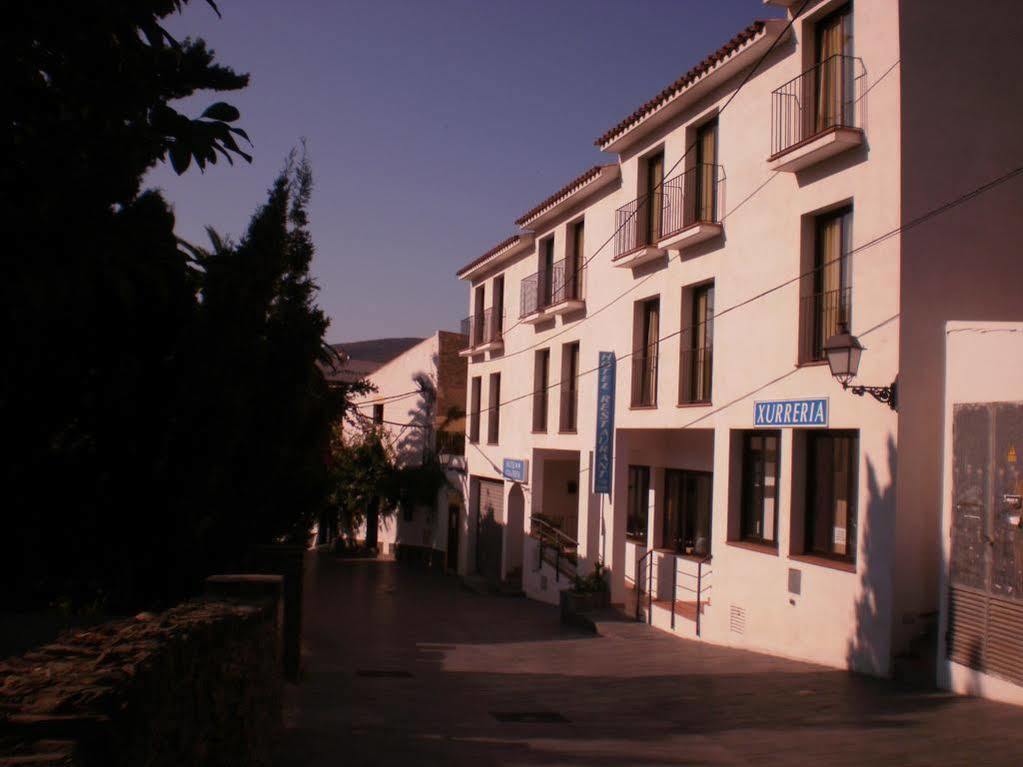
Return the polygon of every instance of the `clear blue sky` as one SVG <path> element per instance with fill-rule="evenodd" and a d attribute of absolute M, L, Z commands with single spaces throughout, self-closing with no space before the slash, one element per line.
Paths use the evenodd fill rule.
<path fill-rule="evenodd" d="M 291 147 L 306 137 L 315 179 L 310 225 L 317 249 L 313 272 L 320 287 L 319 304 L 333 320 L 327 339 L 334 342 L 393 336 L 425 336 L 438 329 L 456 329 L 468 306 L 467 288 L 453 276 L 457 269 L 515 231 L 514 219 L 593 164 L 615 160 L 597 151 L 592 141 L 755 19 L 781 15 L 758 0 L 293 0 L 217 0 L 224 17 L 219 20 L 202 0 L 193 0 L 184 14 L 167 25 L 172 34 L 204 37 L 221 62 L 252 75 L 249 89 L 226 97 L 241 110 L 241 122 L 255 143 L 253 164 L 218 165 L 201 175 L 194 167 L 179 179 L 167 166 L 155 169 L 147 183 L 163 189 L 175 209 L 179 236 L 202 243 L 206 224 L 235 237 L 241 233 Z M 214 98 L 202 93 L 185 111 L 193 114 Z"/>

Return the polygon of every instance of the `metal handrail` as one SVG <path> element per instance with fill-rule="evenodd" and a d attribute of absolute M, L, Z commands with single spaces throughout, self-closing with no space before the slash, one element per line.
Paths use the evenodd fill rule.
<path fill-rule="evenodd" d="M 537 570 L 541 569 L 544 561 L 545 547 L 549 545 L 555 552 L 555 561 L 553 565 L 555 569 L 555 580 L 560 582 L 561 566 L 562 557 L 568 562 L 573 562 L 571 555 L 578 552 L 579 543 L 541 516 L 533 514 L 530 518 L 531 522 L 530 535 L 539 542 Z M 534 532 L 533 525 L 536 525 L 539 529 Z M 566 575 L 570 575 L 571 571 L 566 571 Z"/>
<path fill-rule="evenodd" d="M 641 566 L 644 560 L 651 557 L 651 561 L 647 566 L 648 587 L 647 591 L 648 601 L 647 615 L 647 623 L 652 623 L 652 606 L 653 576 L 652 557 L 656 550 L 651 547 L 642 556 L 637 559 L 635 571 L 636 577 L 637 594 L 636 605 L 636 620 L 640 622 L 641 605 L 643 592 L 642 585 L 642 578 L 640 575 Z"/>
<path fill-rule="evenodd" d="M 697 573 L 694 575 L 690 573 L 682 572 L 682 575 L 696 579 L 696 590 L 685 586 L 680 587 L 686 591 L 696 594 L 696 633 L 697 637 L 701 636 L 702 597 L 704 592 L 712 590 L 712 585 L 704 587 L 703 582 L 705 578 L 712 574 L 712 570 L 704 571 L 704 567 L 711 559 L 711 555 L 709 554 L 697 561 Z M 675 629 L 676 605 L 679 587 L 677 577 L 679 573 L 679 561 L 688 561 L 675 554 L 675 565 L 673 569 L 673 579 L 671 609 L 671 629 Z"/>

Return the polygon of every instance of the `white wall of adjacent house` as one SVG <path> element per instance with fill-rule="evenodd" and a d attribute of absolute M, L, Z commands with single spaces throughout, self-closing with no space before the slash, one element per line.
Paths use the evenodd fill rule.
<path fill-rule="evenodd" d="M 663 151 L 665 168 L 687 167 L 681 159 L 699 127 L 715 117 L 733 95 L 747 69 L 741 69 L 685 104 L 654 129 L 633 128 L 634 139 L 615 138 L 621 180 L 590 195 L 585 188 L 524 225 L 535 231 L 534 247 L 469 271 L 470 294 L 482 284 L 489 308 L 495 276 L 503 275 L 506 287 L 503 349 L 471 355 L 468 379 L 481 378 L 481 420 L 479 444 L 466 448 L 470 475 L 500 479 L 503 458 L 530 459 L 525 526 L 528 533 L 530 511 L 548 506 L 547 462 L 579 460 L 576 533 L 584 572 L 600 559 L 609 567 L 613 602 L 626 603 L 646 569 L 639 561 L 650 548 L 675 556 L 663 533 L 670 470 L 712 473 L 711 559 L 704 568 L 700 638 L 884 676 L 891 671 L 891 659 L 917 630 L 895 604 L 893 573 L 900 559 L 920 561 L 919 549 L 937 545 L 931 536 L 896 536 L 896 487 L 899 415 L 883 403 L 842 390 L 823 360 L 803 353 L 814 296 L 836 287 L 847 290 L 848 325 L 866 347 L 855 383 L 886 386 L 900 371 L 900 292 L 912 292 L 900 280 L 904 134 L 900 70 L 900 4 L 881 0 L 856 0 L 852 3 L 849 102 L 857 140 L 842 151 L 793 171 L 778 168 L 790 157 L 815 149 L 813 140 L 778 153 L 772 139 L 772 105 L 779 90 L 812 67 L 817 30 L 844 2 L 814 1 L 718 118 L 717 162 L 723 170 L 717 201 L 722 234 L 628 269 L 613 263 L 616 211 L 641 196 L 648 157 Z M 573 224 L 585 220 L 584 308 L 534 323 L 519 323 L 520 282 L 539 269 L 542 240 L 553 235 L 556 261 L 566 256 Z M 826 424 L 765 425 L 777 436 L 776 475 L 761 480 L 768 495 L 759 542 L 746 533 L 743 510 L 750 503 L 748 432 L 754 430 L 757 403 L 809 402 L 827 405 Z M 613 489 L 610 497 L 594 495 L 590 468 L 596 435 L 596 367 L 600 350 L 617 354 Z M 682 395 L 686 355 L 690 354 L 694 288 L 714 281 L 713 378 L 709 401 L 687 401 Z M 549 349 L 551 384 L 559 382 L 565 344 L 579 342 L 578 425 L 570 434 L 559 431 L 559 387 L 550 391 L 546 429 L 534 430 L 535 351 Z M 640 353 L 642 302 L 659 300 L 655 402 L 633 404 L 633 361 Z M 831 498 L 835 521 L 811 536 L 810 505 L 821 505 L 818 475 L 830 460 L 825 452 L 854 437 L 850 470 L 841 475 L 850 492 Z M 835 284 L 812 282 L 830 218 L 844 208 L 845 272 Z M 639 503 L 645 506 L 646 535 L 629 536 L 629 465 L 649 467 L 650 487 Z M 500 430 L 488 441 L 488 391 L 493 374 L 500 374 Z M 692 622 L 683 618 L 676 632 L 694 636 Z M 692 556 L 678 567 L 695 573 Z M 698 601 L 677 591 L 677 602 Z M 659 582 L 656 596 L 671 598 Z"/>
<path fill-rule="evenodd" d="M 354 435 L 362 429 L 378 428 L 400 465 L 414 465 L 421 462 L 426 451 L 433 448 L 434 429 L 436 412 L 429 390 L 437 391 L 441 345 L 439 333 L 435 333 L 382 366 L 367 378 L 376 389 L 353 399 L 353 415 L 348 418 L 344 428 L 347 435 Z M 381 515 L 378 527 L 378 540 L 382 551 L 392 554 L 399 545 L 447 551 L 449 507 L 454 503 L 464 509 L 461 499 L 467 497 L 465 474 L 453 465 L 446 473 L 450 488 L 441 489 L 435 504 L 411 509 L 397 509 Z M 374 405 L 383 405 L 382 423 L 374 424 Z M 356 537 L 365 540 L 365 525 Z M 426 382 L 425 390 L 420 384 L 421 380 Z"/>

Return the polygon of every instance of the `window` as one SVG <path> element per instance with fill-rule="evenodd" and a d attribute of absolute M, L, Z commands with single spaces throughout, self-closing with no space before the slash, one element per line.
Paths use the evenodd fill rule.
<path fill-rule="evenodd" d="M 712 478 L 710 473 L 669 469 L 665 473 L 665 505 L 663 537 L 663 545 L 679 553 L 703 557 L 708 556 L 711 550 Z"/>
<path fill-rule="evenodd" d="M 373 404 L 373 423 L 378 425 L 383 424 L 384 418 L 384 404 Z"/>
<path fill-rule="evenodd" d="M 810 363 L 825 360 L 823 348 L 829 338 L 838 332 L 842 325 L 851 323 L 851 264 L 847 254 L 851 249 L 852 207 L 844 207 L 838 210 L 814 218 L 813 269 L 809 284 L 812 292 L 803 298 L 804 304 L 801 311 L 802 325 L 802 345 L 801 362 Z"/>
<path fill-rule="evenodd" d="M 471 331 L 470 342 L 472 346 L 476 346 L 480 345 L 484 342 L 485 290 L 485 286 L 481 285 L 475 289 L 474 302 L 474 314 L 471 321 Z"/>
<path fill-rule="evenodd" d="M 741 540 L 777 546 L 779 463 L 780 431 L 750 431 L 743 434 L 742 463 Z"/>
<path fill-rule="evenodd" d="M 656 406 L 659 323 L 659 297 L 638 303 L 636 316 L 637 328 L 633 357 L 632 406 Z"/>
<path fill-rule="evenodd" d="M 663 152 L 659 152 L 647 158 L 645 162 L 646 178 L 646 187 L 644 191 L 644 199 L 641 204 L 646 213 L 644 217 L 646 244 L 655 244 L 662 234 L 664 163 L 664 157 Z"/>
<path fill-rule="evenodd" d="M 547 432 L 548 396 L 550 357 L 549 348 L 535 351 L 534 364 L 533 420 L 532 429 L 536 432 Z"/>
<path fill-rule="evenodd" d="M 497 340 L 501 339 L 503 331 L 505 280 L 504 275 L 500 275 L 494 278 L 492 289 L 493 293 L 492 298 L 493 305 L 492 310 L 493 315 L 491 329 L 488 335 L 488 340 Z"/>
<path fill-rule="evenodd" d="M 490 376 L 489 386 L 488 421 L 488 444 L 497 444 L 499 440 L 500 390 L 500 382 L 501 378 L 500 373 L 492 373 Z"/>
<path fill-rule="evenodd" d="M 717 120 L 714 119 L 699 127 L 696 132 L 695 143 L 695 163 L 690 173 L 691 179 L 687 192 L 686 219 L 684 223 L 688 226 L 702 222 L 717 222 Z"/>
<path fill-rule="evenodd" d="M 647 538 L 647 526 L 649 499 L 650 469 L 646 466 L 629 466 L 628 491 L 627 536 L 635 541 L 645 545 Z"/>
<path fill-rule="evenodd" d="M 560 418 L 559 431 L 573 433 L 577 431 L 578 391 L 579 361 L 580 347 L 578 342 L 562 345 L 562 368 L 560 400 Z"/>
<path fill-rule="evenodd" d="M 480 430 L 481 400 L 481 388 L 482 382 L 481 377 L 473 377 L 471 383 L 470 416 L 470 423 L 469 438 L 470 442 L 475 443 L 479 442 Z"/>
<path fill-rule="evenodd" d="M 553 303 L 554 293 L 554 239 L 553 234 L 540 242 L 540 263 L 539 267 L 540 291 L 540 307 L 547 307 Z"/>
<path fill-rule="evenodd" d="M 807 434 L 807 469 L 805 543 L 806 552 L 855 562 L 857 518 L 856 494 L 858 455 L 858 433 L 854 431 L 814 431 Z"/>
<path fill-rule="evenodd" d="M 683 349 L 680 368 L 681 382 L 680 402 L 684 404 L 711 402 L 714 299 L 714 283 L 709 283 L 693 288 L 690 293 L 691 314 L 683 324 L 689 324 L 687 348 Z"/>
<path fill-rule="evenodd" d="M 854 95 L 852 58 L 853 54 L 853 34 L 851 5 L 846 5 L 818 22 L 815 29 L 816 59 L 814 71 L 816 75 L 813 92 L 813 107 L 814 133 L 820 133 L 836 126 L 851 126 L 853 122 Z"/>
<path fill-rule="evenodd" d="M 581 220 L 571 225 L 571 239 L 572 243 L 566 277 L 566 299 L 575 300 L 582 298 L 582 275 L 585 261 L 584 248 L 584 238 L 585 232 L 584 221 Z"/>

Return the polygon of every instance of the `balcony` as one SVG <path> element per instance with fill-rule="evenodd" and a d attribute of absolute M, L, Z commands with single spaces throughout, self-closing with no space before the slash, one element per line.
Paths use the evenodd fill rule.
<path fill-rule="evenodd" d="M 667 250 L 680 250 L 722 235 L 723 229 L 720 219 L 720 198 L 725 176 L 722 166 L 714 164 L 699 164 L 664 182 L 663 187 L 663 203 L 661 220 L 662 230 L 657 247 Z"/>
<path fill-rule="evenodd" d="M 709 347 L 683 349 L 680 362 L 680 382 L 679 405 L 693 405 L 710 404 L 711 398 L 713 349 Z"/>
<path fill-rule="evenodd" d="M 520 320 L 527 324 L 535 324 L 557 315 L 579 310 L 585 308 L 585 301 L 582 296 L 583 267 L 576 267 L 564 258 L 553 265 L 550 275 L 540 272 L 535 273 L 523 279 L 520 285 Z"/>
<path fill-rule="evenodd" d="M 824 345 L 831 336 L 837 333 L 842 326 L 850 322 L 851 288 L 847 287 L 805 296 L 801 298 L 800 315 L 800 339 L 799 364 L 813 364 L 825 361 Z"/>
<path fill-rule="evenodd" d="M 771 155 L 768 159 L 768 166 L 774 171 L 797 172 L 863 144 L 861 91 L 865 80 L 865 72 L 861 60 L 851 56 L 833 55 L 772 92 L 772 120 Z"/>
<path fill-rule="evenodd" d="M 666 252 L 655 245 L 661 236 L 662 212 L 663 203 L 660 193 L 653 196 L 653 205 L 647 196 L 639 198 L 619 208 L 615 214 L 615 226 L 614 247 L 612 263 L 617 267 L 630 268 L 655 260 L 664 256 Z"/>
<path fill-rule="evenodd" d="M 481 314 L 473 315 L 462 320 L 461 327 L 462 334 L 468 336 L 468 345 L 458 353 L 466 357 L 490 351 L 500 351 L 503 347 L 503 316 L 491 307 L 487 309 Z"/>

